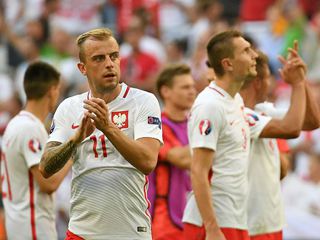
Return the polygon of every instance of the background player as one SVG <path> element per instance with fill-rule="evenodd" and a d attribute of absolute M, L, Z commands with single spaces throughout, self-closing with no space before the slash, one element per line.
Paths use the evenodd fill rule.
<path fill-rule="evenodd" d="M 285 223 L 280 180 L 281 178 L 281 169 L 283 172 L 283 165 L 288 165 L 288 163 L 284 163 L 280 161 L 280 154 L 277 145 L 276 139 L 259 139 L 252 139 L 249 158 L 248 178 L 249 182 L 248 215 L 248 226 L 251 239 L 259 240 L 268 239 L 273 240 L 282 239 L 282 230 Z M 266 102 L 270 84 L 270 72 L 268 64 L 268 59 L 266 55 L 258 51 L 257 66 L 257 77 L 251 81 L 246 82 L 242 88 L 241 93 L 246 107 L 254 109 L 257 113 L 279 119 L 283 118 L 286 112 L 281 109 L 276 109 L 272 103 Z M 319 110 L 315 100 L 311 95 L 309 87 L 305 81 L 306 87 L 306 103 L 307 109 L 302 130 L 311 130 L 319 127 Z M 301 71 L 304 66 L 302 59 L 297 54 L 297 43 L 295 43 L 294 53 L 296 58 L 294 61 L 301 65 Z"/>
<path fill-rule="evenodd" d="M 187 116 L 194 101 L 196 94 L 195 83 L 192 77 L 190 68 L 184 64 L 176 64 L 167 67 L 161 72 L 157 80 L 157 90 L 164 103 L 163 110 L 161 117 L 162 118 L 163 138 L 164 144 L 160 149 L 157 166 L 150 178 L 150 183 L 148 191 L 148 195 L 151 203 L 152 224 L 153 240 L 178 240 L 183 239 L 183 230 L 182 219 L 183 213 L 186 203 L 188 193 L 191 189 L 191 184 L 188 169 L 190 169 L 191 157 L 187 134 Z"/>
<path fill-rule="evenodd" d="M 60 87 L 59 81 L 60 75 L 53 67 L 46 63 L 42 62 L 35 62 L 28 66 L 24 78 L 24 87 L 27 98 L 27 102 L 24 110 L 23 110 L 9 122 L 4 134 L 2 145 L 1 175 L 4 180 L 2 182 L 2 192 L 5 211 L 5 220 L 7 235 L 8 239 L 44 239 L 57 239 L 55 223 L 55 214 L 54 203 L 52 193 L 56 190 L 71 167 L 71 161 L 67 162 L 64 168 L 58 173 L 47 179 L 42 176 L 38 168 L 45 144 L 48 138 L 48 134 L 45 128 L 44 123 L 48 113 L 54 110 L 58 100 Z"/>
<path fill-rule="evenodd" d="M 247 171 L 250 136 L 270 137 L 275 135 L 279 136 L 299 134 L 303 122 L 305 111 L 305 94 L 304 77 L 298 70 L 298 66 L 292 66 L 285 61 L 281 72 L 288 83 L 292 85 L 292 94 L 291 107 L 283 121 L 290 121 L 295 117 L 295 124 L 286 124 L 289 128 L 279 129 L 279 120 L 271 120 L 263 117 L 248 119 L 244 112 L 244 107 L 242 99 L 238 93 L 243 83 L 255 77 L 257 73 L 255 68 L 257 55 L 248 42 L 243 38 L 239 32 L 231 30 L 216 35 L 208 42 L 207 49 L 209 61 L 217 77 L 197 98 L 191 112 L 189 138 L 190 144 L 193 149 L 193 155 L 191 167 L 191 177 L 194 194 L 188 201 L 183 220 L 185 224 L 185 239 L 228 239 L 232 240 L 243 239 L 249 239 L 247 228 Z M 213 174 L 209 185 L 208 174 L 212 168 Z"/>

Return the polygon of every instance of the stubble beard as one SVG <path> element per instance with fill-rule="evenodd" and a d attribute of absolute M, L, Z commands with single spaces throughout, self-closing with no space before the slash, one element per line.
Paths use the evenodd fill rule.
<path fill-rule="evenodd" d="M 109 86 L 105 87 L 98 87 L 97 90 L 98 93 L 103 95 L 105 94 L 109 94 L 113 92 L 117 87 L 119 85 L 119 81 L 117 80 L 115 83 Z"/>
<path fill-rule="evenodd" d="M 250 71 L 249 72 L 248 74 L 245 78 L 245 82 L 248 81 L 250 81 L 256 78 L 257 76 L 257 72 L 255 71 L 254 73 Z"/>

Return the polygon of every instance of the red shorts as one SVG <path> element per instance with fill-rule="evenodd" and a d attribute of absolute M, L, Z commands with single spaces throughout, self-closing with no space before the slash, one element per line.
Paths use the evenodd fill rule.
<path fill-rule="evenodd" d="M 206 236 L 204 226 L 200 227 L 192 224 L 184 223 L 184 239 L 187 240 L 205 240 L 205 236 Z M 236 229 L 232 228 L 220 228 L 220 229 L 224 235 L 227 240 L 250 240 L 250 238 L 247 230 Z"/>
<path fill-rule="evenodd" d="M 85 239 L 75 234 L 68 230 L 67 229 L 66 236 L 65 240 L 83 240 Z"/>
<path fill-rule="evenodd" d="M 282 240 L 283 238 L 282 231 L 278 231 L 280 232 L 269 233 L 267 234 L 263 234 L 251 236 L 250 237 L 251 240 Z"/>

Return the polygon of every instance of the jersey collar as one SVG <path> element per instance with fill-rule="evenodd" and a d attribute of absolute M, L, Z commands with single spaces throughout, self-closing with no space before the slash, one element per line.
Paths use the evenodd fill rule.
<path fill-rule="evenodd" d="M 218 86 L 217 85 L 213 80 L 209 85 L 208 88 L 214 91 L 223 97 L 230 99 L 234 99 L 230 94 L 220 87 Z"/>

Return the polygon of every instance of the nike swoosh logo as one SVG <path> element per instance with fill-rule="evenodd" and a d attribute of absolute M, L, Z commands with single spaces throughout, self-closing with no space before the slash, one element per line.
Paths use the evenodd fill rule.
<path fill-rule="evenodd" d="M 73 129 L 75 129 L 79 127 L 80 126 L 73 123 L 71 127 Z"/>
<path fill-rule="evenodd" d="M 230 122 L 229 123 L 231 127 L 236 121 L 237 120 L 234 120 Z"/>

